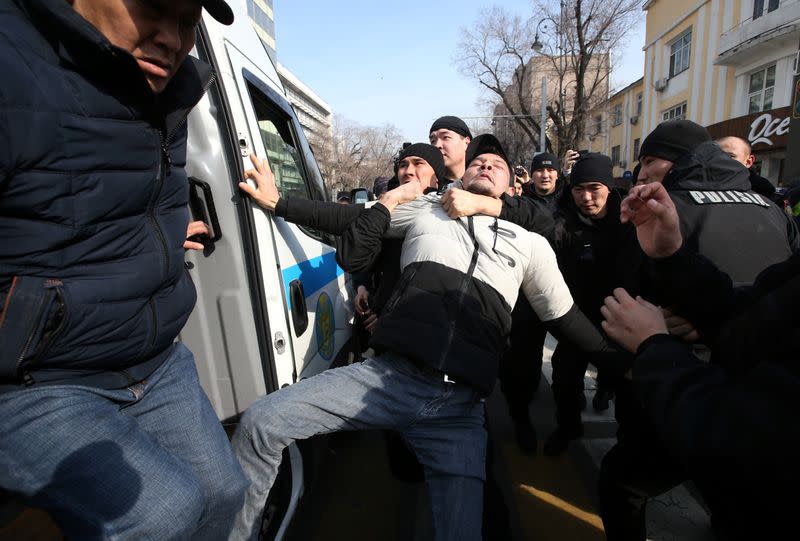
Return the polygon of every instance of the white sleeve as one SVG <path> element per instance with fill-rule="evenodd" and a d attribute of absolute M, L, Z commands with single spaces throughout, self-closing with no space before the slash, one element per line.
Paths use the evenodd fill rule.
<path fill-rule="evenodd" d="M 529 233 L 530 256 L 523 279 L 522 286 L 523 292 L 541 321 L 548 321 L 556 319 L 567 313 L 575 303 L 558 267 L 556 256 L 552 248 L 545 238 L 535 233 Z"/>

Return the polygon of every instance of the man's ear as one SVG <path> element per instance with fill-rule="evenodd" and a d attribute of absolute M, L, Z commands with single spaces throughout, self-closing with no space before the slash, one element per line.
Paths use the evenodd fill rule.
<path fill-rule="evenodd" d="M 747 159 L 745 163 L 745 165 L 748 169 L 752 167 L 754 163 L 756 158 L 755 157 L 753 154 L 750 154 Z"/>

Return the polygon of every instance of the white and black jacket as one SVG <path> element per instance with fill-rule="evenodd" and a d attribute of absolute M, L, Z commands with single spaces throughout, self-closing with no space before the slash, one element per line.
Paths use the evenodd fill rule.
<path fill-rule="evenodd" d="M 380 250 L 383 237 L 405 237 L 401 260 L 402 278 L 385 307 L 369 345 L 378 350 L 392 350 L 418 363 L 423 363 L 483 393 L 489 393 L 494 386 L 500 357 L 506 347 L 511 323 L 511 310 L 521 289 L 540 318 L 558 338 L 571 341 L 580 349 L 597 353 L 609 352 L 608 344 L 577 308 L 557 266 L 555 254 L 545 238 L 506 221 L 486 216 L 450 219 L 442 207 L 439 194 L 428 194 L 397 208 L 391 215 L 383 205 L 377 204 L 361 214 L 342 235 L 339 241 L 337 260 L 346 271 L 355 272 L 369 269 Z"/>

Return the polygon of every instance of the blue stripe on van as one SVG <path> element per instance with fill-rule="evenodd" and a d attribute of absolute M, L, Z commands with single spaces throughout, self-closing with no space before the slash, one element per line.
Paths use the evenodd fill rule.
<path fill-rule="evenodd" d="M 299 279 L 303 285 L 304 292 L 306 299 L 310 296 L 344 273 L 344 272 L 336 263 L 335 256 L 335 252 L 331 251 L 321 256 L 304 261 L 297 264 L 282 271 L 282 275 L 285 289 L 284 293 L 287 303 L 291 310 L 291 298 L 289 292 L 290 283 L 295 279 Z"/>

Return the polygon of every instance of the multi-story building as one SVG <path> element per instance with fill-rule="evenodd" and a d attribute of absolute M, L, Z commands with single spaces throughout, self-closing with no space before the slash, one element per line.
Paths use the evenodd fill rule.
<path fill-rule="evenodd" d="M 574 101 L 576 89 L 576 75 L 571 67 L 575 62 L 571 56 L 543 55 L 532 56 L 526 65 L 526 74 L 523 81 L 521 91 L 513 84 L 505 89 L 506 97 L 515 109 L 518 116 L 531 116 L 540 124 L 542 101 L 548 107 L 554 107 L 557 100 L 563 108 L 562 122 L 568 123 L 572 121 Z M 494 132 L 506 145 L 507 152 L 522 163 L 522 156 L 529 160 L 532 149 L 540 150 L 540 132 L 536 133 L 532 142 L 510 117 L 509 109 L 502 103 L 498 103 L 493 110 L 493 116 L 500 121 L 493 122 Z M 583 78 L 584 90 L 586 97 L 584 105 L 592 106 L 605 102 L 609 91 L 610 61 L 608 53 L 594 55 L 590 60 Z M 567 149 L 559 149 L 555 123 L 548 117 L 545 122 L 546 134 L 552 148 L 557 154 L 563 154 Z M 520 102 L 524 100 L 525 108 L 518 107 Z M 528 111 L 528 115 L 523 114 L 523 110 Z"/>
<path fill-rule="evenodd" d="M 248 14 L 270 58 L 276 66 L 280 78 L 285 88 L 288 100 L 292 105 L 304 130 L 306 137 L 311 144 L 316 144 L 320 141 L 332 137 L 332 114 L 331 107 L 287 68 L 277 62 L 277 45 L 275 37 L 275 19 L 271 0 L 247 0 L 247 6 Z"/>
<path fill-rule="evenodd" d="M 800 37 L 800 0 L 647 0 L 642 8 L 647 11 L 642 132 L 645 136 L 661 121 L 673 118 L 687 118 L 708 127 L 713 136 L 736 135 L 749 140 L 753 146 L 761 174 L 776 183 L 781 179 L 787 141 L 789 110 L 793 95 L 793 80 Z"/>
<path fill-rule="evenodd" d="M 288 101 L 292 104 L 308 140 L 312 144 L 316 144 L 320 141 L 332 137 L 332 112 L 330 106 L 311 89 L 301 81 L 284 66 L 278 62 L 277 67 L 278 75 L 286 91 Z"/>
<path fill-rule="evenodd" d="M 253 23 L 256 31 L 265 47 L 268 54 L 273 63 L 277 63 L 277 49 L 275 35 L 275 27 L 274 14 L 272 6 L 272 0 L 246 0 L 248 15 Z"/>
<path fill-rule="evenodd" d="M 642 137 L 642 125 L 644 90 L 644 80 L 641 78 L 614 94 L 593 110 L 586 128 L 585 148 L 577 149 L 603 153 L 611 157 L 614 168 L 614 176 L 618 179 L 623 177 L 625 171 L 631 169 L 637 160 Z"/>

